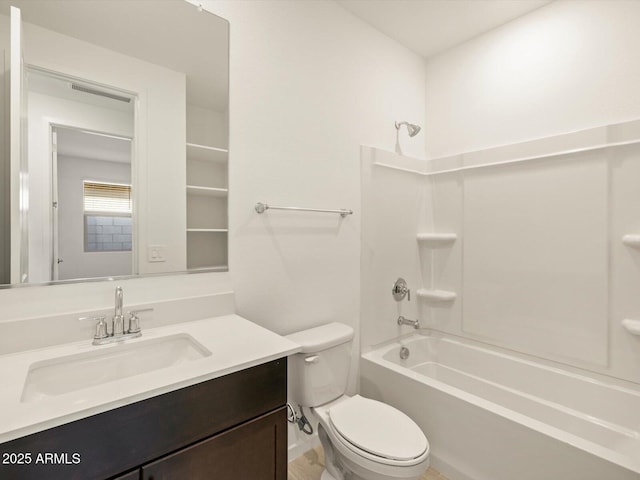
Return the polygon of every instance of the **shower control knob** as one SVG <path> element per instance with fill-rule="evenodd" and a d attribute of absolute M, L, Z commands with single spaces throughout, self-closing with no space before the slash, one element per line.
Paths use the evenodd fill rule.
<path fill-rule="evenodd" d="M 404 299 L 405 296 L 407 296 L 407 300 L 410 301 L 410 290 L 407 285 L 406 281 L 402 278 L 398 278 L 394 284 L 392 288 L 392 294 L 394 299 L 398 302 Z"/>

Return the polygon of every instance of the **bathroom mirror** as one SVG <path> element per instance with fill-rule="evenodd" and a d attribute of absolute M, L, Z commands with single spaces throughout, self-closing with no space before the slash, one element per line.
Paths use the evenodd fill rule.
<path fill-rule="evenodd" d="M 0 284 L 36 284 L 138 275 L 227 269 L 228 117 L 228 22 L 185 0 L 93 0 L 87 3 L 70 0 L 0 0 L 0 44 L 9 63 L 3 70 L 6 95 L 0 104 L 10 124 L 0 137 L 5 145 L 0 175 Z"/>

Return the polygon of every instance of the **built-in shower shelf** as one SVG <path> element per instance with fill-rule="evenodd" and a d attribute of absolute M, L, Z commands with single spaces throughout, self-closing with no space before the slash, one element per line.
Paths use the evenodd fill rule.
<path fill-rule="evenodd" d="M 442 290 L 428 289 L 419 289 L 417 292 L 418 297 L 424 300 L 429 303 L 433 303 L 444 304 L 453 302 L 458 295 L 454 292 Z"/>
<path fill-rule="evenodd" d="M 451 245 L 456 241 L 457 237 L 456 233 L 417 233 L 417 239 L 420 244 L 424 245 L 429 248 L 436 248 L 447 247 Z"/>
<path fill-rule="evenodd" d="M 621 323 L 624 328 L 629 332 L 634 335 L 640 335 L 640 320 L 628 319 L 624 319 Z"/>
<path fill-rule="evenodd" d="M 640 250 L 640 234 L 627 234 L 622 237 L 622 243 L 627 246 L 634 248 L 639 248 Z"/>

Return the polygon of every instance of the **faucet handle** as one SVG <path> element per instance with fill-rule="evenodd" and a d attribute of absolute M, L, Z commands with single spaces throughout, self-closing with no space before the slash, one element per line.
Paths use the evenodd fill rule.
<path fill-rule="evenodd" d="M 109 335 L 108 336 L 107 324 L 105 320 L 105 319 L 104 315 L 103 317 L 97 317 L 98 322 L 96 325 L 96 332 L 94 336 L 95 341 L 96 340 L 100 340 L 108 337 Z"/>
<path fill-rule="evenodd" d="M 407 282 L 401 277 L 397 279 L 392 288 L 392 294 L 394 299 L 398 302 L 402 300 L 407 296 L 408 301 L 410 301 L 410 290 L 408 287 Z"/>
<path fill-rule="evenodd" d="M 153 311 L 153 308 L 146 308 L 134 310 L 129 312 L 130 317 L 129 320 L 129 324 L 128 333 L 140 333 L 141 329 L 140 328 L 139 318 L 138 314 L 142 312 L 149 311 Z"/>
<path fill-rule="evenodd" d="M 110 336 L 108 330 L 108 326 L 105 320 L 106 317 L 102 315 L 94 316 L 82 317 L 78 318 L 79 321 L 97 321 L 96 325 L 96 329 L 94 337 L 94 340 L 101 340 Z"/>
<path fill-rule="evenodd" d="M 109 335 L 107 328 L 107 324 L 105 320 L 106 316 L 96 316 L 94 317 L 81 317 L 77 319 L 80 321 L 85 321 L 89 320 L 93 321 L 97 321 L 96 327 L 96 331 L 94 337 L 95 340 L 100 340 L 108 337 Z"/>

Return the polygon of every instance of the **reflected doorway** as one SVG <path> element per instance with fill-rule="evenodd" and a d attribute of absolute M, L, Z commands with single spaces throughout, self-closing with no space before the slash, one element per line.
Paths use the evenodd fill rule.
<path fill-rule="evenodd" d="M 128 275 L 133 274 L 133 237 L 134 233 L 133 216 L 132 167 L 132 143 L 130 138 L 60 126 L 52 126 L 51 131 L 52 150 L 52 257 L 51 274 L 52 280 L 60 280 Z"/>

